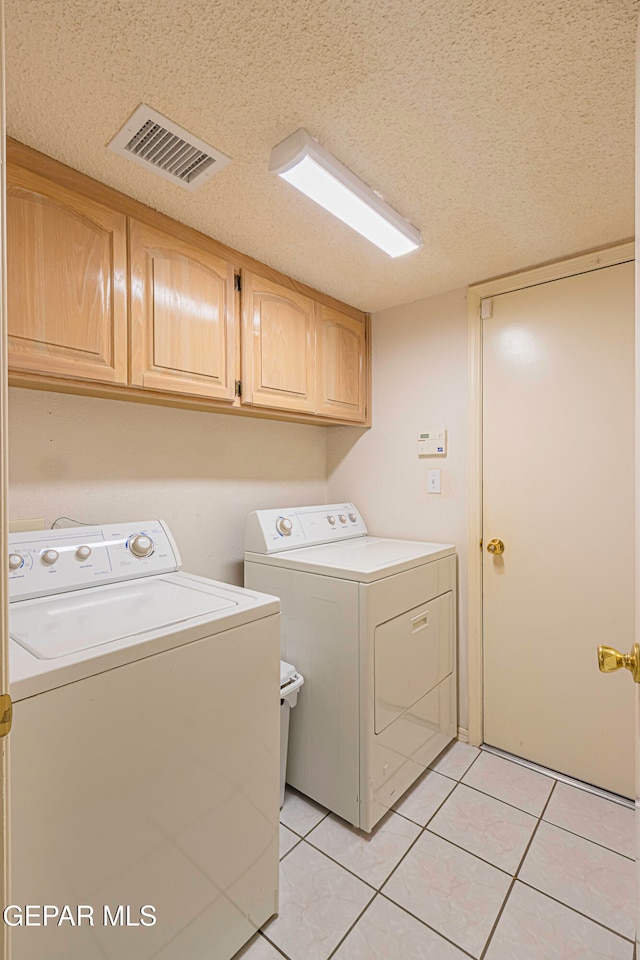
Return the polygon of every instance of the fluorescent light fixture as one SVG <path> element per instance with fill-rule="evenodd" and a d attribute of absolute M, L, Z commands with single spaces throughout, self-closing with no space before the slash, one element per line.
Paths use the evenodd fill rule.
<path fill-rule="evenodd" d="M 300 129 L 272 149 L 269 170 L 278 175 L 392 257 L 398 257 L 418 249 L 423 243 L 420 232 L 347 168 L 326 150 L 304 130 Z"/>

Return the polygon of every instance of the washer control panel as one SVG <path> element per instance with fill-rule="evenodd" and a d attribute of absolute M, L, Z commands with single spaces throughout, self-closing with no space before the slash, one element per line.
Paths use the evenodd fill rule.
<path fill-rule="evenodd" d="M 352 503 L 330 504 L 332 505 L 291 508 L 280 510 L 260 510 L 252 513 L 248 516 L 245 534 L 245 551 L 268 554 L 283 550 L 363 536 L 367 534 L 366 525 Z"/>
<path fill-rule="evenodd" d="M 22 600 L 135 578 L 178 571 L 181 561 L 177 548 L 166 525 L 160 519 L 122 524 L 54 529 L 13 534 L 9 536 L 9 600 Z"/>

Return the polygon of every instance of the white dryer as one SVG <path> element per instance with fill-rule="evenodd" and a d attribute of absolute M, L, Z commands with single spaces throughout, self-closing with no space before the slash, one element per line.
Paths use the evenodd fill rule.
<path fill-rule="evenodd" d="M 456 559 L 453 545 L 370 537 L 358 512 L 351 502 L 328 505 L 253 512 L 246 520 L 245 586 L 279 596 L 282 606 L 282 658 L 292 661 L 305 677 L 305 686 L 291 719 L 287 782 L 365 832 L 372 828 L 457 733 L 455 632 L 456 590 Z"/>
<path fill-rule="evenodd" d="M 17 534 L 10 537 L 10 675 L 15 717 L 11 734 L 12 892 L 13 957 L 17 960 L 148 960 L 229 959 L 277 909 L 279 778 L 279 603 L 276 598 L 179 572 L 180 557 L 168 529 L 161 521 L 152 521 Z M 33 905 L 30 925 L 17 925 L 24 904 Z"/>

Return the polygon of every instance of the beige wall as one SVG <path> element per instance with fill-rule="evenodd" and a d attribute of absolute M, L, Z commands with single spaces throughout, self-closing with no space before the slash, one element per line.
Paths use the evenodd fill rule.
<path fill-rule="evenodd" d="M 467 728 L 467 647 L 466 544 L 468 533 L 467 450 L 467 321 L 465 289 L 375 313 L 372 328 L 373 358 L 373 428 L 369 431 L 346 427 L 328 431 L 328 500 L 350 499 L 356 503 L 373 535 L 452 542 L 458 549 L 459 604 L 459 724 Z M 417 458 L 417 440 L 419 432 L 444 426 L 448 432 L 448 452 L 446 458 Z M 427 469 L 435 467 L 441 468 L 442 494 L 427 494 Z"/>
<path fill-rule="evenodd" d="M 353 499 L 374 535 L 453 542 L 459 553 L 459 654 L 460 726 L 467 727 L 466 570 L 467 514 L 467 326 L 465 290 L 458 291 L 381 312 L 373 317 L 373 429 L 325 428 L 16 389 L 10 390 L 10 518 L 44 517 L 47 524 L 63 514 L 91 523 L 160 516 L 168 522 L 182 551 L 184 570 L 239 584 L 242 580 L 243 531 L 246 514 L 255 508 Z M 441 427 L 448 429 L 447 458 L 417 458 L 417 434 L 423 430 Z M 427 468 L 436 466 L 442 470 L 442 494 L 426 494 Z"/>
<path fill-rule="evenodd" d="M 185 571 L 242 584 L 243 531 L 246 515 L 252 509 L 285 505 L 323 503 L 326 499 L 326 428 L 245 418 L 13 388 L 9 399 L 10 459 L 9 518 L 44 517 L 47 525 L 63 514 L 90 523 L 161 517 L 168 523 L 180 547 Z"/>

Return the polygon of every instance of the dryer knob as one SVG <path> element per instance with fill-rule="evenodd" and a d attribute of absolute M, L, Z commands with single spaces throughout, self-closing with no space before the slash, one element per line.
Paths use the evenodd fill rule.
<path fill-rule="evenodd" d="M 87 545 L 83 545 L 78 547 L 75 553 L 76 558 L 80 561 L 84 561 L 88 559 L 92 552 L 91 548 Z"/>
<path fill-rule="evenodd" d="M 23 557 L 19 554 L 13 553 L 9 555 L 9 560 L 8 562 L 10 571 L 15 571 L 21 568 L 24 562 Z"/>
<path fill-rule="evenodd" d="M 336 522 L 335 517 L 331 515 L 327 517 L 328 523 L 332 526 L 334 526 Z"/>
<path fill-rule="evenodd" d="M 144 558 L 150 555 L 153 551 L 153 541 L 145 535 L 140 534 L 131 538 L 128 545 L 131 553 L 138 558 Z"/>
<path fill-rule="evenodd" d="M 293 527 L 292 521 L 285 517 L 280 517 L 277 521 L 276 525 L 278 530 L 282 535 L 287 536 L 291 535 Z"/>
<path fill-rule="evenodd" d="M 57 551 L 53 549 L 48 549 L 42 553 L 41 557 L 43 564 L 50 566 L 54 564 L 58 559 L 59 555 Z"/>
<path fill-rule="evenodd" d="M 354 523 L 356 522 L 357 518 L 355 514 L 353 513 L 349 513 L 348 516 L 349 520 Z"/>
<path fill-rule="evenodd" d="M 339 515 L 339 519 L 341 523 L 346 524 L 347 520 L 345 515 Z"/>

